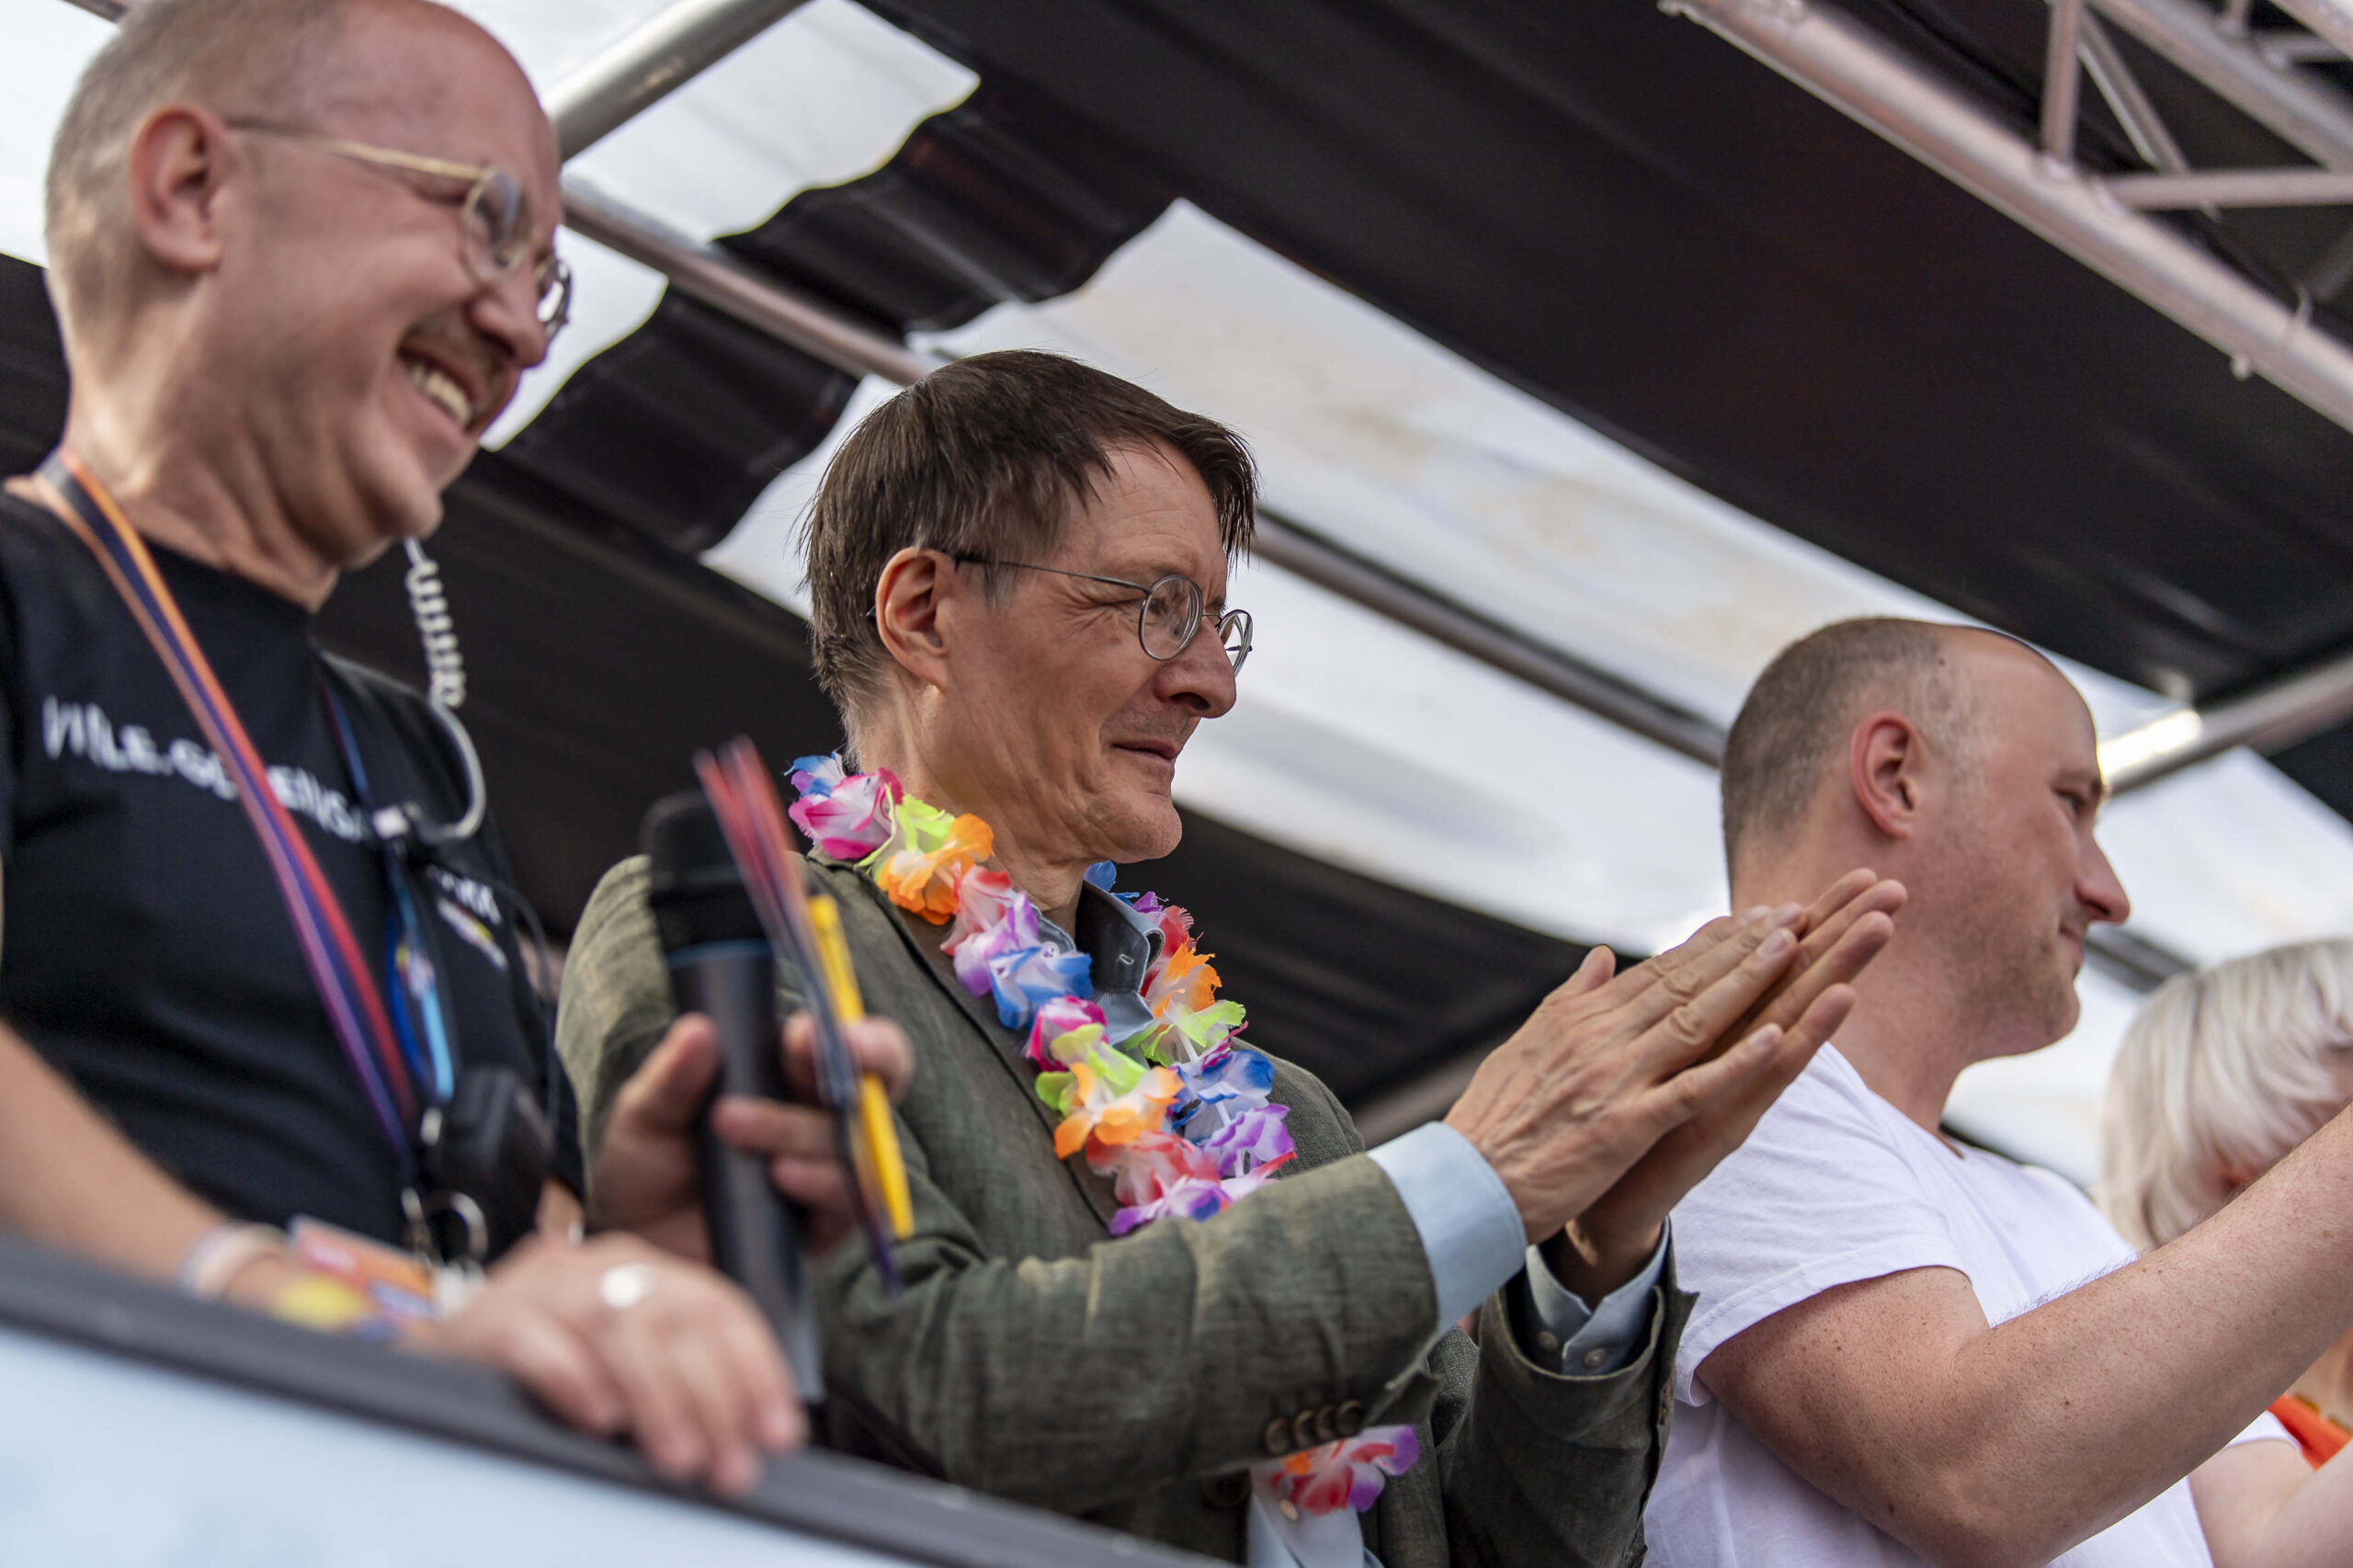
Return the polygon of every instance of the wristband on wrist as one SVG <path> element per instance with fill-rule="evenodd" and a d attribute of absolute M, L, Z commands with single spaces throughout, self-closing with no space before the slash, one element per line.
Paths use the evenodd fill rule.
<path fill-rule="evenodd" d="M 232 1281 L 248 1266 L 265 1257 L 288 1257 L 286 1234 L 276 1227 L 256 1223 L 224 1222 L 205 1233 L 184 1255 L 176 1275 L 179 1288 L 188 1294 L 205 1300 L 220 1300 Z"/>

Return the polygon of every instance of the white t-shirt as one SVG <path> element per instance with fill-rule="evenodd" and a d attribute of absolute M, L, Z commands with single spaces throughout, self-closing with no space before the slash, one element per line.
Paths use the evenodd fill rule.
<path fill-rule="evenodd" d="M 1675 1409 L 1665 1457 L 1645 1518 L 1652 1562 L 1659 1568 L 1847 1568 L 1850 1565 L 1922 1565 L 1926 1560 L 1828 1497 L 1783 1464 L 1694 1380 L 1694 1371 L 1717 1346 L 1774 1313 L 1838 1285 L 1924 1267 L 1953 1267 L 1969 1277 L 1989 1323 L 1997 1324 L 2132 1260 L 2134 1253 L 2082 1194 L 2056 1176 L 1970 1148 L 1957 1152 L 1872 1092 L 1836 1049 L 1825 1047 L 1750 1135 L 1675 1211 L 1673 1223 L 1679 1283 L 1700 1297 L 1677 1354 Z M 2186 1481 L 2055 1561 L 2065 1568 L 2210 1568 L 2211 1561 Z M 2266 1414 L 2237 1440 L 2287 1436 Z"/>

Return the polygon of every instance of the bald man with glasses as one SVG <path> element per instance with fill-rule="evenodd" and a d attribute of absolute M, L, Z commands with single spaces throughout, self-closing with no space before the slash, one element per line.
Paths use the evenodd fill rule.
<path fill-rule="evenodd" d="M 554 136 L 518 66 L 472 22 L 425 0 L 145 0 L 84 74 L 55 139 L 46 198 L 51 277 L 74 381 L 60 449 L 0 498 L 0 846 L 6 898 L 0 1028 L 0 1224 L 213 1296 L 503 1368 L 577 1426 L 633 1436 L 659 1471 L 738 1491 L 805 1430 L 788 1369 L 750 1300 L 703 1264 L 691 1129 L 718 1062 L 708 1020 L 683 1019 L 645 1062 L 597 1167 L 585 1241 L 577 1119 L 525 967 L 517 898 L 453 719 L 401 685 L 315 648 L 311 619 L 343 574 L 438 525 L 442 495 L 566 318 L 571 275 L 553 249 L 560 199 Z M 769 1156 L 822 1242 L 847 1233 L 847 1182 L 814 1109 L 722 1101 L 722 1135 Z M 335 1262 L 373 1249 L 387 1268 L 424 1255 L 407 1293 L 362 1293 Z M 870 1065 L 904 1088 L 904 1044 L 885 1029 L 857 1037 Z"/>

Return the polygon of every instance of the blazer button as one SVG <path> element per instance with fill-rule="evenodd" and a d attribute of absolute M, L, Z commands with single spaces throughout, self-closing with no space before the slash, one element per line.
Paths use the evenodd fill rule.
<path fill-rule="evenodd" d="M 1200 1483 L 1204 1502 L 1212 1508 L 1224 1509 L 1239 1508 L 1247 1502 L 1250 1494 L 1250 1479 L 1247 1471 L 1235 1471 L 1207 1478 Z"/>
<path fill-rule="evenodd" d="M 1340 1404 L 1336 1413 L 1336 1423 L 1339 1436 L 1343 1438 L 1353 1438 L 1361 1433 L 1366 1425 L 1363 1405 L 1358 1402 L 1351 1400 Z"/>
<path fill-rule="evenodd" d="M 1314 1435 L 1314 1413 L 1311 1411 L 1301 1411 L 1293 1419 L 1290 1428 L 1293 1449 L 1303 1450 L 1316 1446 L 1317 1440 Z"/>
<path fill-rule="evenodd" d="M 1318 1443 L 1328 1444 L 1337 1441 L 1340 1435 L 1335 1428 L 1335 1407 L 1327 1405 L 1317 1412 L 1315 1426 Z"/>
<path fill-rule="evenodd" d="M 1290 1426 L 1282 1418 L 1279 1417 L 1269 1422 L 1263 1433 L 1263 1445 L 1270 1455 L 1280 1457 L 1291 1452 L 1295 1445 L 1290 1441 Z"/>

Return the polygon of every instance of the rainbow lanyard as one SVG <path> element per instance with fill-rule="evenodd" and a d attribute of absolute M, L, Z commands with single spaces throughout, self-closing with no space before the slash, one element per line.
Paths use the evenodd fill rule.
<path fill-rule="evenodd" d="M 263 763 L 145 547 L 102 485 L 62 447 L 43 462 L 34 483 L 50 506 L 89 548 L 163 662 L 213 751 L 229 767 L 242 807 L 267 857 L 330 1022 L 400 1163 L 404 1186 L 413 1182 L 415 1157 L 409 1131 L 419 1120 L 415 1091 L 391 1015 L 333 890 L 268 778 Z"/>

